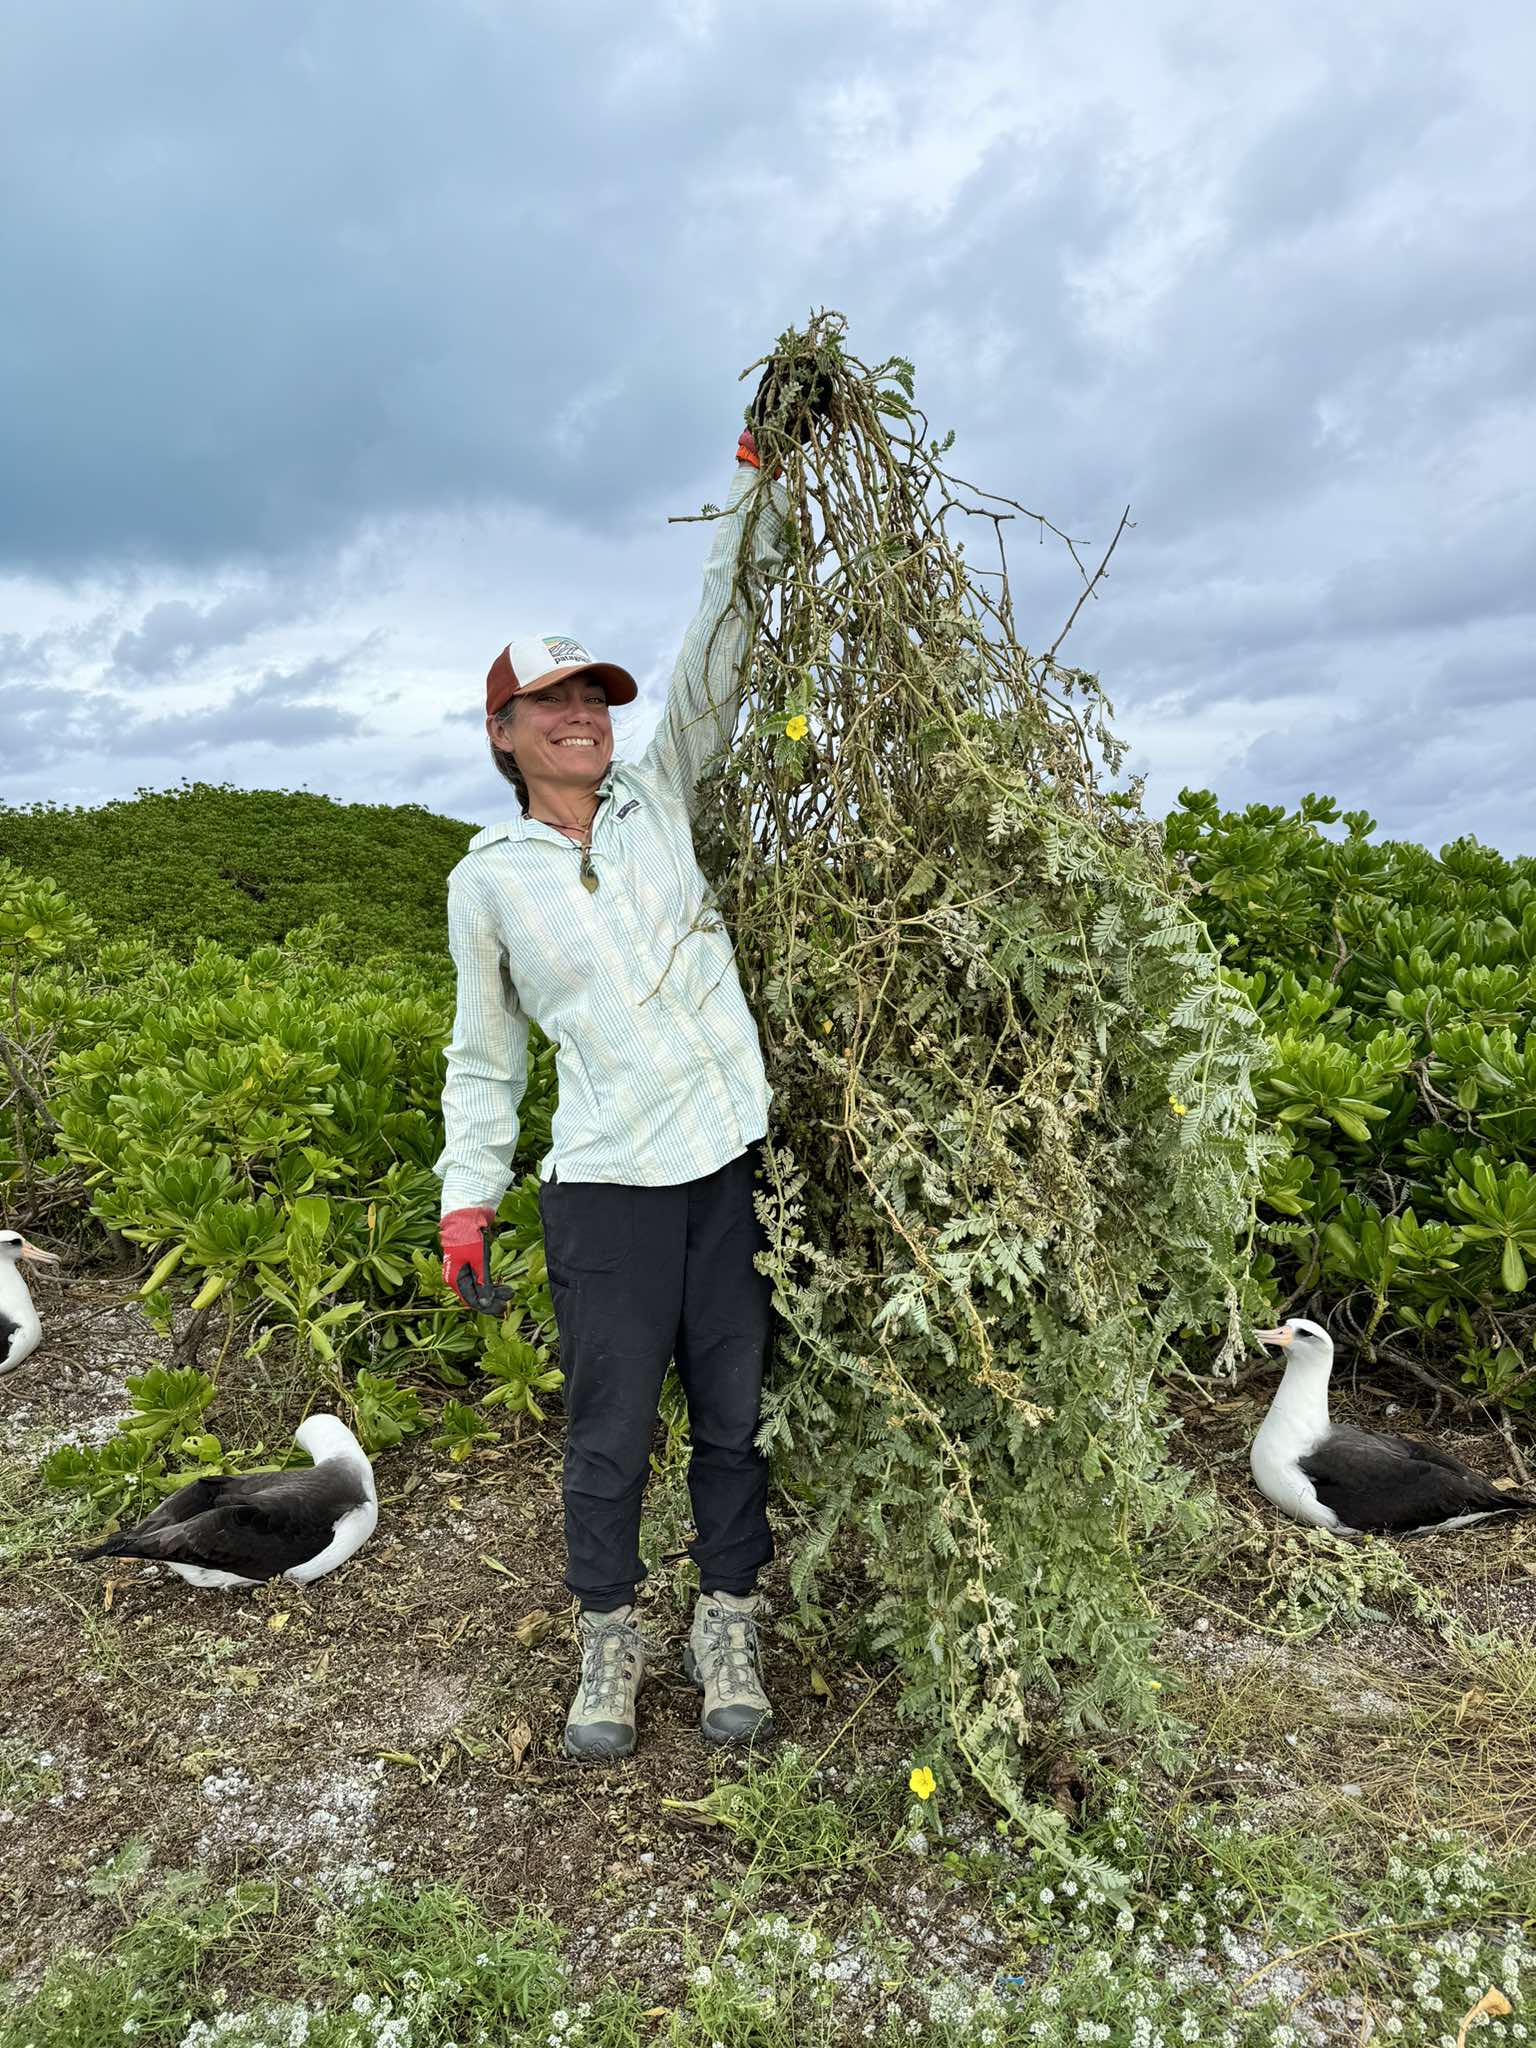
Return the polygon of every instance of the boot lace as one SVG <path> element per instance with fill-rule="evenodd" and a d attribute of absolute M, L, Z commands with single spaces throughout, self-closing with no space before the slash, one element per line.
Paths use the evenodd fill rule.
<path fill-rule="evenodd" d="M 758 1616 L 716 1607 L 706 1608 L 703 1618 L 703 1631 L 707 1652 L 715 1662 L 717 1686 L 723 1697 L 761 1696 L 761 1685 L 758 1673 Z"/>
<path fill-rule="evenodd" d="M 637 1676 L 642 1639 L 630 1623 L 610 1620 L 592 1629 L 588 1634 L 582 1669 L 583 1712 L 590 1715 L 608 1714 L 622 1719 L 630 1704 L 629 1696 Z"/>

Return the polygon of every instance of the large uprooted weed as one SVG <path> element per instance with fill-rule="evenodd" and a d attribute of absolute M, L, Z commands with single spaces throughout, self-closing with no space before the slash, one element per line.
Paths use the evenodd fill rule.
<path fill-rule="evenodd" d="M 1137 793 L 1099 786 L 1121 763 L 1097 680 L 1020 645 L 1003 540 L 1008 519 L 1036 517 L 947 476 L 901 360 L 871 370 L 843 350 L 841 318 L 825 314 L 780 341 L 757 432 L 766 467 L 781 465 L 792 525 L 786 575 L 766 598 L 755 595 L 745 539 L 740 601 L 751 606 L 748 727 L 709 785 L 697 839 L 734 938 L 776 1094 L 763 1201 L 781 1330 L 764 1423 L 800 1521 L 795 1583 L 805 1593 L 840 1531 L 862 1529 L 879 1591 L 872 1627 L 905 1669 L 904 1709 L 935 1735 L 943 1728 L 992 1795 L 1043 1836 L 1058 1824 L 1027 1796 L 1043 1723 L 1090 1728 L 1146 1718 L 1156 1699 L 1146 1655 L 1154 1625 L 1137 1566 L 1148 1540 L 1195 1536 L 1202 1519 L 1167 1466 L 1155 1377 L 1182 1342 L 1205 1364 L 1233 1355 L 1250 1301 L 1244 1263 L 1259 1146 L 1249 1076 L 1262 1044 L 1251 1012 L 1228 988 Z M 981 539 L 993 567 L 975 565 L 963 542 Z"/>

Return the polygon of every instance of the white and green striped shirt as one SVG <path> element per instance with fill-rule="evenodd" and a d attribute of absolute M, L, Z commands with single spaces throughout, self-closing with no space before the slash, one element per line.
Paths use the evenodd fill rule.
<path fill-rule="evenodd" d="M 700 609 L 684 640 L 659 728 L 638 764 L 614 761 L 601 785 L 589 856 L 601 884 L 592 894 L 579 884 L 580 850 L 566 835 L 523 814 L 478 832 L 448 879 L 449 942 L 457 973 L 457 1005 L 443 1094 L 442 1211 L 498 1204 L 512 1177 L 531 1017 L 555 1044 L 559 1102 L 541 1179 L 668 1186 L 713 1172 L 766 1132 L 770 1097 L 756 1025 L 742 993 L 733 952 L 694 852 L 691 829 L 698 779 L 732 741 L 741 709 L 740 671 L 750 624 L 732 595 L 742 526 L 755 521 L 753 553 L 760 576 L 777 568 L 785 499 L 749 465 L 738 465 L 726 512 L 715 525 Z"/>

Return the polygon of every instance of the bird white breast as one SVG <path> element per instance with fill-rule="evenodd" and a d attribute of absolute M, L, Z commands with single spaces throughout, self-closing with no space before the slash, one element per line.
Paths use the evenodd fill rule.
<path fill-rule="evenodd" d="M 330 1542 L 312 1558 L 281 1575 L 292 1584 L 307 1584 L 337 1568 L 367 1541 L 376 1527 L 378 1512 L 377 1500 L 370 1489 L 369 1498 L 340 1517 L 334 1526 Z"/>
<path fill-rule="evenodd" d="M 1250 1470 L 1261 1493 L 1283 1512 L 1305 1523 L 1338 1534 L 1349 1534 L 1335 1513 L 1318 1499 L 1312 1483 L 1300 1469 L 1298 1461 L 1310 1454 L 1327 1431 L 1327 1424 L 1320 1433 L 1314 1424 L 1285 1414 L 1278 1404 L 1270 1410 L 1250 1449 Z"/>
<path fill-rule="evenodd" d="M 14 1371 L 36 1348 L 42 1337 L 42 1326 L 25 1284 L 12 1266 L 0 1266 L 0 1308 L 16 1327 L 10 1338 L 10 1347 L 0 1359 L 0 1375 Z"/>

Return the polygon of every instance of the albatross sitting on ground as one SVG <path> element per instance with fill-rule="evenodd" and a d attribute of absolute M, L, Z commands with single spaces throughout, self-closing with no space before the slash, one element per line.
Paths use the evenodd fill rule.
<path fill-rule="evenodd" d="M 334 1570 L 364 1544 L 377 1526 L 378 1502 L 372 1467 L 353 1433 L 335 1415 L 314 1414 L 299 1427 L 294 1440 L 313 1460 L 312 1467 L 195 1479 L 172 1494 L 141 1523 L 78 1555 L 83 1560 L 109 1556 L 126 1556 L 162 1562 L 195 1586 L 225 1588 L 258 1584 L 278 1577 L 304 1585 Z"/>
<path fill-rule="evenodd" d="M 57 1256 L 33 1246 L 16 1230 L 0 1230 L 0 1377 L 16 1370 L 42 1340 L 42 1327 L 18 1263 L 22 1259 L 57 1264 Z"/>
<path fill-rule="evenodd" d="M 1256 1331 L 1259 1341 L 1286 1349 L 1286 1371 L 1250 1451 L 1251 1472 L 1259 1489 L 1274 1505 L 1298 1520 L 1343 1536 L 1388 1533 L 1409 1535 L 1458 1529 L 1499 1514 L 1536 1512 L 1536 1498 L 1502 1490 L 1446 1452 L 1419 1441 L 1330 1423 L 1327 1396 L 1335 1346 L 1324 1328 L 1309 1319 L 1293 1318 L 1277 1329 Z"/>

